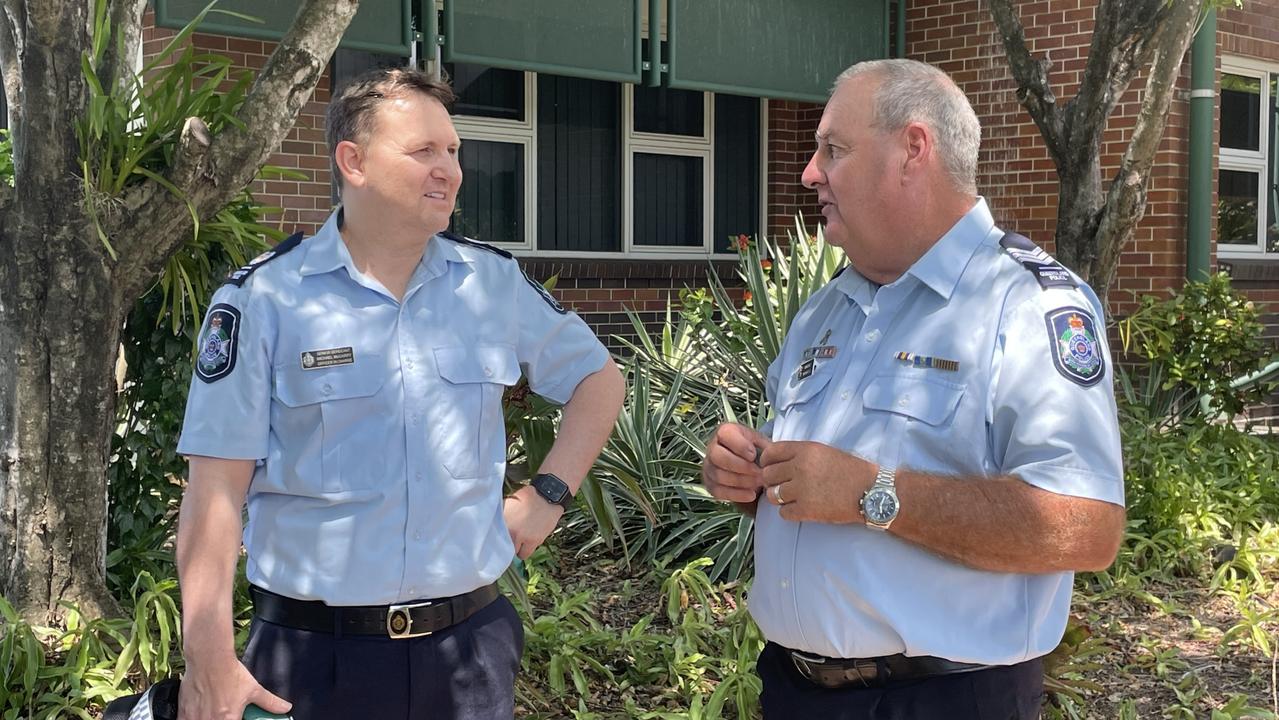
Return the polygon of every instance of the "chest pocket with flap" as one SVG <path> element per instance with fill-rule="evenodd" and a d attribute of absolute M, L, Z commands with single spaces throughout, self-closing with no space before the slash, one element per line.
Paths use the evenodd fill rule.
<path fill-rule="evenodd" d="M 313 488 L 318 481 L 321 490 L 326 493 L 363 489 L 377 485 L 385 471 L 378 462 L 369 462 L 368 447 L 383 444 L 386 438 L 376 437 L 376 423 L 361 422 L 371 415 L 383 412 L 375 398 L 386 381 L 386 370 L 381 356 L 373 353 L 357 353 L 358 363 L 317 370 L 306 370 L 296 365 L 275 368 L 273 396 L 286 409 L 278 410 L 273 420 L 273 429 L 286 441 L 295 445 L 296 465 L 292 472 L 298 483 Z"/>
<path fill-rule="evenodd" d="M 916 374 L 905 375 L 897 374 L 877 375 L 863 392 L 863 406 L 868 410 L 884 411 L 904 416 L 931 426 L 943 426 L 949 422 L 965 392 L 964 385 Z"/>
<path fill-rule="evenodd" d="M 521 374 L 514 346 L 499 344 L 479 344 L 471 346 L 434 347 L 433 353 L 440 378 L 441 398 L 428 404 L 427 439 L 437 458 L 454 478 L 486 477 L 496 464 L 505 460 L 505 432 L 501 404 L 503 388 L 517 384 Z"/>

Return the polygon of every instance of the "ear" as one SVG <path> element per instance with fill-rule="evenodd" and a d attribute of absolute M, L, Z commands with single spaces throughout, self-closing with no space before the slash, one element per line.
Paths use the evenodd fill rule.
<path fill-rule="evenodd" d="M 935 140 L 933 132 L 927 125 L 919 122 L 910 122 L 902 131 L 900 136 L 903 150 L 902 163 L 902 171 L 904 176 L 919 176 L 935 160 Z"/>
<path fill-rule="evenodd" d="M 352 141 L 344 140 L 337 145 L 334 152 L 334 160 L 338 170 L 342 175 L 343 185 L 358 187 L 362 187 L 366 181 L 363 165 L 363 151 L 361 147 Z"/>

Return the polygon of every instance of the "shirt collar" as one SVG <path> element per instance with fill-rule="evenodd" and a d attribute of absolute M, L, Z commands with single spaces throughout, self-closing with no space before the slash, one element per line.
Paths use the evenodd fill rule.
<path fill-rule="evenodd" d="M 350 253 L 340 234 L 343 210 L 340 206 L 329 217 L 317 233 L 305 243 L 306 254 L 300 270 L 303 276 L 330 272 L 345 267 L 353 278 L 357 273 Z M 428 244 L 416 272 L 424 280 L 443 274 L 448 263 L 468 263 L 472 261 L 457 250 L 456 243 L 436 234 Z"/>
<path fill-rule="evenodd" d="M 343 211 L 340 206 L 329 217 L 317 233 L 304 244 L 306 254 L 300 269 L 301 275 L 305 276 L 330 272 L 342 267 L 354 270 L 353 263 L 348 249 L 342 239 L 339 231 Z"/>
<path fill-rule="evenodd" d="M 906 271 L 945 299 L 949 299 L 952 293 L 978 246 L 988 237 L 995 225 L 993 217 L 984 198 L 979 197 L 973 207 L 962 217 L 918 260 Z"/>
<path fill-rule="evenodd" d="M 834 281 L 836 287 L 858 305 L 864 311 L 868 310 L 874 302 L 877 286 L 863 276 L 854 268 L 847 264 Z"/>

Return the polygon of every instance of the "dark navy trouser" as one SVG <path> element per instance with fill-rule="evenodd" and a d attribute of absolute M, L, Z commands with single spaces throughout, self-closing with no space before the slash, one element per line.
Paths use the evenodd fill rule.
<path fill-rule="evenodd" d="M 814 718 L 829 720 L 1032 720 L 1039 718 L 1043 700 L 1042 661 L 1037 659 L 1010 666 L 993 666 L 987 669 L 889 683 L 882 687 L 852 686 L 829 690 L 815 685 L 798 673 L 786 649 L 770 641 L 765 647 L 758 660 L 757 670 L 763 682 L 761 702 L 765 719 Z"/>
<path fill-rule="evenodd" d="M 297 720 L 492 720 L 514 716 L 514 681 L 523 650 L 523 626 L 508 599 L 501 596 L 465 621 L 429 636 L 407 639 L 357 635 L 337 635 L 289 628 L 254 618 L 242 662 L 267 690 L 293 703 L 291 714 Z"/>

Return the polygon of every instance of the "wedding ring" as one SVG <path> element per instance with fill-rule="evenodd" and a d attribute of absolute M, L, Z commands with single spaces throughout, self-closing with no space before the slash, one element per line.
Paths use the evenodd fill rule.
<path fill-rule="evenodd" d="M 778 505 L 782 505 L 786 504 L 781 495 L 780 484 L 771 487 L 773 497 Z"/>

